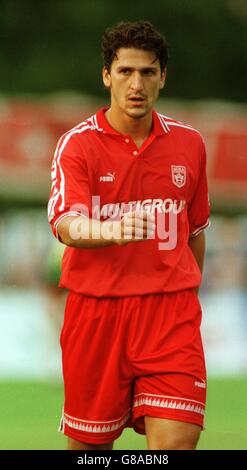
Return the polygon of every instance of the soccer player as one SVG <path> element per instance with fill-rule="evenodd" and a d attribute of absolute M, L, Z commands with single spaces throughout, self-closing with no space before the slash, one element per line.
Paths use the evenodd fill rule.
<path fill-rule="evenodd" d="M 206 370 L 200 332 L 201 309 L 197 294 L 200 284 L 205 249 L 204 228 L 209 224 L 209 210 L 206 173 L 205 148 L 200 134 L 194 128 L 154 111 L 154 104 L 165 83 L 168 54 L 166 40 L 148 21 L 120 22 L 104 32 L 102 42 L 104 62 L 103 71 L 103 83 L 110 93 L 110 104 L 63 135 L 58 142 L 52 168 L 52 188 L 48 207 L 49 219 L 54 234 L 66 247 L 63 262 L 60 286 L 69 289 L 61 338 L 65 399 L 61 428 L 68 437 L 68 449 L 112 449 L 114 442 L 128 426 L 146 435 L 148 449 L 195 449 L 203 426 L 206 392 Z"/>

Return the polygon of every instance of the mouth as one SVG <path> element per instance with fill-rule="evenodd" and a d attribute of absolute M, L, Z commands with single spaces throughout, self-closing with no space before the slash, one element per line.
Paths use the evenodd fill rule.
<path fill-rule="evenodd" d="M 129 101 L 135 106 L 139 106 L 143 105 L 146 101 L 146 99 L 142 97 L 137 96 L 133 96 L 129 98 L 128 97 L 128 101 Z"/>

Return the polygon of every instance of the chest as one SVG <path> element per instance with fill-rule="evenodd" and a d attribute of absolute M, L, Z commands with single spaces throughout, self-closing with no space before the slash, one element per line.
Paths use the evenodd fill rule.
<path fill-rule="evenodd" d="M 136 200 L 154 199 L 159 198 L 164 199 L 168 198 L 189 201 L 193 195 L 197 184 L 199 168 L 198 156 L 193 149 L 187 148 L 175 143 L 163 142 L 156 140 L 149 147 L 142 149 L 128 143 L 116 141 L 111 141 L 110 145 L 105 142 L 100 141 L 100 152 L 99 146 L 90 148 L 90 157 L 88 161 L 88 168 L 91 190 L 94 195 L 99 195 L 103 204 L 107 203 L 126 202 Z"/>

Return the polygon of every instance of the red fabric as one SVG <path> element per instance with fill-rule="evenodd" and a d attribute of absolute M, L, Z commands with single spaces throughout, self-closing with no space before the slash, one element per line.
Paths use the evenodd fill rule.
<path fill-rule="evenodd" d="M 105 443 L 118 438 L 125 426 L 133 426 L 137 432 L 144 433 L 144 415 L 177 420 L 203 426 L 206 392 L 206 378 L 205 365 L 200 333 L 201 309 L 195 291 L 188 290 L 179 293 L 100 299 L 70 292 L 67 300 L 64 324 L 61 335 L 65 392 L 64 421 L 64 433 L 77 440 L 92 443 Z"/>
<path fill-rule="evenodd" d="M 153 131 L 142 147 L 138 149 L 130 136 L 122 135 L 110 127 L 106 120 L 103 108 L 95 115 L 61 137 L 56 150 L 53 165 L 53 182 L 49 205 L 49 217 L 54 233 L 57 237 L 57 226 L 65 215 L 78 215 L 88 209 L 88 216 L 92 216 L 91 196 L 100 196 L 101 220 L 104 220 L 105 209 L 111 205 L 113 212 L 121 206 L 122 211 L 136 208 L 155 209 L 156 220 L 161 217 L 161 226 L 167 228 L 170 224 L 168 211 L 162 219 L 162 206 L 177 211 L 177 242 L 168 249 L 159 249 L 161 240 L 157 231 L 155 239 L 137 243 L 130 243 L 124 247 L 113 245 L 95 250 L 87 249 L 66 248 L 63 262 L 60 286 L 87 295 L 100 297 L 107 296 L 124 296 L 177 291 L 198 286 L 201 281 L 201 274 L 188 244 L 188 238 L 197 234 L 208 224 L 209 212 L 206 173 L 206 160 L 204 144 L 199 133 L 192 128 L 153 112 Z"/>

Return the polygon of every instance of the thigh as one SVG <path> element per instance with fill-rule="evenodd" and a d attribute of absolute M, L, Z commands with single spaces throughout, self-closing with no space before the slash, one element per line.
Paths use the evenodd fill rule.
<path fill-rule="evenodd" d="M 144 417 L 158 418 L 162 420 L 170 420 L 175 421 L 174 426 L 176 425 L 176 422 L 194 425 L 200 429 L 204 428 L 205 403 L 206 399 L 206 386 L 205 382 L 195 376 L 188 374 L 174 373 L 162 374 L 144 377 L 140 377 L 135 384 L 135 389 L 133 411 L 133 420 L 137 431 L 142 432 L 146 432 Z"/>
<path fill-rule="evenodd" d="M 193 425 L 204 428 L 204 421 L 206 394 L 206 372 L 204 356 L 200 333 L 201 309 L 198 299 L 194 291 L 185 291 L 170 295 L 144 299 L 142 306 L 142 320 L 146 321 L 139 329 L 142 338 L 135 345 L 132 349 L 134 353 L 134 364 L 136 373 L 133 409 L 133 420 L 137 431 L 145 432 L 144 417 L 159 418 Z"/>
<path fill-rule="evenodd" d="M 182 292 L 160 295 L 143 296 L 140 301 L 139 314 L 134 316 L 133 327 L 130 335 L 131 355 L 135 377 L 140 377 L 165 373 L 177 373 L 188 374 L 205 380 L 205 363 L 200 331 L 201 317 L 202 316 L 201 307 L 196 294 L 194 290 L 187 290 Z"/>
<path fill-rule="evenodd" d="M 64 410 L 62 424 L 62 430 L 67 436 L 76 441 L 94 445 L 101 445 L 110 443 L 118 437 L 129 420 L 131 404 L 131 384 L 132 378 L 129 372 L 128 362 L 123 349 L 126 333 L 127 335 L 124 319 L 121 308 L 121 301 L 117 302 L 112 299 L 100 299 L 82 296 L 77 294 L 71 293 L 67 302 L 63 329 L 61 335 L 61 340 L 65 394 Z"/>
<path fill-rule="evenodd" d="M 113 450 L 113 448 L 114 442 L 110 442 L 105 444 L 91 444 L 79 441 L 76 440 L 69 437 L 68 438 L 68 445 L 67 449 L 70 450 Z"/>
<path fill-rule="evenodd" d="M 193 450 L 195 449 L 200 436 L 201 430 L 197 425 L 169 419 L 155 418 L 146 415 L 145 420 L 145 426 L 148 450 Z"/>

